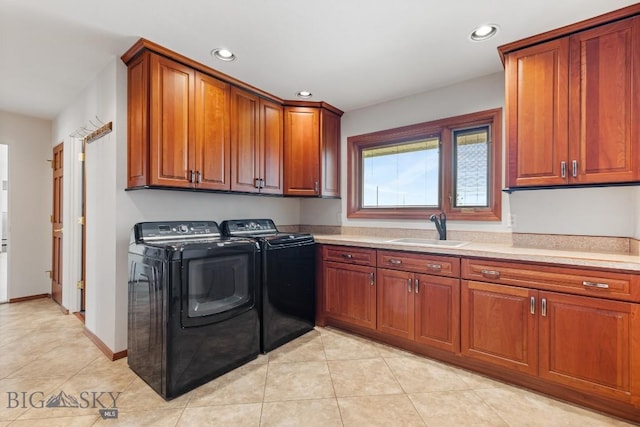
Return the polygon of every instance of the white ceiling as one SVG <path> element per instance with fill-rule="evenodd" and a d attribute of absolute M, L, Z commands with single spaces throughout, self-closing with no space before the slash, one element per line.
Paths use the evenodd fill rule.
<path fill-rule="evenodd" d="M 244 0 L 0 0 L 0 110 L 53 119 L 115 57 L 119 58 L 138 38 L 143 37 L 284 99 L 295 99 L 296 91 L 309 90 L 315 95 L 312 100 L 325 101 L 346 111 L 417 93 L 502 70 L 497 46 L 633 4 L 636 0 L 546 0 L 528 1 L 502 0 Z M 491 40 L 479 43 L 469 41 L 467 37 L 473 28 L 484 23 L 500 24 L 500 32 Z M 209 52 L 215 47 L 227 47 L 238 55 L 236 62 L 224 63 L 213 59 Z"/>

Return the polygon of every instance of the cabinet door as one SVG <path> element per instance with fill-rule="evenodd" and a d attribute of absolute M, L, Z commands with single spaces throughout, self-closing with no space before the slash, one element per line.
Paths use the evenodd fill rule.
<path fill-rule="evenodd" d="M 176 187 L 192 187 L 189 171 L 194 167 L 191 162 L 194 136 L 194 71 L 190 68 L 160 56 L 151 55 L 151 92 L 150 155 L 151 185 L 156 185 Z"/>
<path fill-rule="evenodd" d="M 220 190 L 230 190 L 230 131 L 229 124 L 230 106 L 229 85 L 223 82 L 196 71 L 195 114 L 195 153 L 194 168 L 196 172 L 197 188 Z"/>
<path fill-rule="evenodd" d="M 128 65 L 128 87 L 127 92 L 128 104 L 127 108 L 128 120 L 127 165 L 128 177 L 127 188 L 149 185 L 149 139 L 148 124 L 149 79 L 150 53 L 144 53 Z"/>
<path fill-rule="evenodd" d="M 340 116 L 332 112 L 323 109 L 321 112 L 321 139 L 322 143 L 321 152 L 322 159 L 321 172 L 321 195 L 324 197 L 340 197 Z"/>
<path fill-rule="evenodd" d="M 580 390 L 628 402 L 640 391 L 640 343 L 637 338 L 640 331 L 640 310 L 637 304 L 546 292 L 540 292 L 541 301 L 547 306 L 540 314 L 540 376 L 544 379 Z"/>
<path fill-rule="evenodd" d="M 427 345 L 456 353 L 460 351 L 460 283 L 459 279 L 420 274 L 416 274 L 414 281 L 415 305 L 415 341 Z"/>
<path fill-rule="evenodd" d="M 231 176 L 231 190 L 243 192 L 258 192 L 256 180 L 259 176 L 258 144 L 259 132 L 259 101 L 258 97 L 240 89 L 232 88 L 231 93 L 231 124 Z"/>
<path fill-rule="evenodd" d="M 286 195 L 305 196 L 318 196 L 320 192 L 320 112 L 319 108 L 305 107 L 285 107 L 285 163 L 284 178 Z"/>
<path fill-rule="evenodd" d="M 401 337 L 412 340 L 414 337 L 414 312 L 413 273 L 401 271 L 382 269 L 378 269 L 377 322 L 377 330 L 384 333 Z"/>
<path fill-rule="evenodd" d="M 375 330 L 376 326 L 376 297 L 375 268 L 331 262 L 324 262 L 324 304 L 327 317 L 331 317 L 355 325 Z"/>
<path fill-rule="evenodd" d="M 260 145 L 259 150 L 260 158 L 259 177 L 263 180 L 260 192 L 271 194 L 283 194 L 284 185 L 283 180 L 283 107 L 278 104 L 264 100 L 260 100 L 260 133 L 259 137 Z"/>
<path fill-rule="evenodd" d="M 568 175 L 568 110 L 568 61 L 569 43 L 568 38 L 562 38 L 508 54 L 505 61 L 506 84 L 506 106 L 508 149 L 508 183 L 509 187 L 557 185 L 566 183 Z"/>
<path fill-rule="evenodd" d="M 576 163 L 576 175 L 572 180 L 577 183 L 603 183 L 633 181 L 639 179 L 638 163 L 639 149 L 637 144 L 640 126 L 638 112 L 640 105 L 639 73 L 637 69 L 640 65 L 640 18 L 632 18 L 578 33 L 571 37 L 570 106 L 570 119 L 571 161 Z"/>
<path fill-rule="evenodd" d="M 465 356 L 491 363 L 497 366 L 530 374 L 536 375 L 538 367 L 537 347 L 538 331 L 538 319 L 535 308 L 538 291 L 529 289 L 463 280 L 461 284 L 461 352 Z"/>

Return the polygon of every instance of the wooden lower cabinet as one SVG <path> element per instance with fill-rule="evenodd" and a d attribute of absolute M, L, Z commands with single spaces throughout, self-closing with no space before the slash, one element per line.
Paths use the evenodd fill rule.
<path fill-rule="evenodd" d="M 358 326 L 370 329 L 376 329 L 376 294 L 375 271 L 374 267 L 326 261 L 323 266 L 325 317 L 334 318 Z"/>
<path fill-rule="evenodd" d="M 539 319 L 539 370 L 538 375 L 546 380 L 589 393 L 627 402 L 640 402 L 640 308 L 638 304 L 547 292 L 539 292 L 541 310 Z"/>
<path fill-rule="evenodd" d="M 400 337 L 437 348 L 454 352 L 459 351 L 459 279 L 419 274 L 403 271 L 384 269 L 378 269 L 377 331 Z"/>
<path fill-rule="evenodd" d="M 639 402 L 640 390 L 640 339 L 640 307 L 634 303 L 615 301 L 480 282 L 463 280 L 461 284 L 462 355 L 505 368 L 536 376 L 550 382 L 591 394 L 628 403 Z"/>

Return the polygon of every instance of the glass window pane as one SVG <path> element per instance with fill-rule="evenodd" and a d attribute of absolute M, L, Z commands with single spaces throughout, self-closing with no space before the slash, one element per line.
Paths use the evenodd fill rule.
<path fill-rule="evenodd" d="M 489 169 L 490 149 L 489 144 L 490 126 L 483 126 L 470 129 L 459 130 L 453 131 L 455 179 L 454 185 L 455 191 L 454 207 L 487 207 L 489 203 Z"/>
<path fill-rule="evenodd" d="M 439 169 L 440 161 L 439 136 L 434 136 L 422 140 L 393 145 L 362 150 L 363 173 L 362 182 L 362 208 L 411 207 L 439 207 Z"/>

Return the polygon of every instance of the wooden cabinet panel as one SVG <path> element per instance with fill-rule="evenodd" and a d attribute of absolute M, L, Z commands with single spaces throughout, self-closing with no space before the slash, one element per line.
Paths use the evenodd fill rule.
<path fill-rule="evenodd" d="M 414 278 L 415 316 L 415 329 L 414 338 L 417 342 L 441 349 L 456 353 L 460 351 L 460 280 L 456 278 L 438 277 L 430 275 L 416 274 Z"/>
<path fill-rule="evenodd" d="M 376 251 L 377 250 L 346 246 L 323 245 L 323 259 L 328 261 L 343 262 L 353 264 L 366 265 L 376 267 Z"/>
<path fill-rule="evenodd" d="M 510 187 L 553 185 L 567 183 L 568 129 L 567 117 L 568 99 L 568 62 L 569 42 L 568 38 L 563 38 L 508 54 L 505 61 L 507 130 L 509 153 L 508 183 Z"/>
<path fill-rule="evenodd" d="M 640 43 L 640 18 L 632 18 L 581 32 L 571 37 L 570 110 L 570 137 L 572 141 L 570 156 L 572 162 L 577 162 L 577 176 L 573 177 L 573 181 L 579 183 L 623 182 L 636 180 L 640 177 L 637 142 L 639 135 L 638 130 L 640 89 L 637 87 Z"/>
<path fill-rule="evenodd" d="M 285 107 L 285 169 L 284 173 L 285 187 L 285 194 L 300 196 L 316 196 L 320 194 L 320 125 L 320 112 L 319 108 L 303 107 Z"/>
<path fill-rule="evenodd" d="M 283 178 L 283 140 L 284 136 L 283 107 L 279 104 L 261 99 L 259 104 L 260 108 L 260 128 L 258 153 L 259 153 L 259 176 L 262 180 L 260 191 L 262 193 L 275 194 L 283 194 L 284 187 Z"/>
<path fill-rule="evenodd" d="M 452 277 L 459 277 L 460 273 L 460 259 L 455 257 L 441 256 L 429 254 L 421 254 L 398 251 L 383 251 L 378 251 L 377 260 L 378 266 L 420 273 L 424 273 Z"/>
<path fill-rule="evenodd" d="M 377 330 L 384 333 L 393 335 L 412 340 L 414 337 L 414 312 L 413 273 L 401 271 L 382 269 L 378 269 L 377 312 Z"/>
<path fill-rule="evenodd" d="M 640 392 L 640 368 L 636 362 L 640 356 L 640 343 L 637 338 L 640 310 L 637 304 L 627 303 L 544 292 L 540 292 L 541 301 L 544 305 L 544 309 L 540 314 L 540 377 L 579 390 L 629 402 Z"/>
<path fill-rule="evenodd" d="M 128 179 L 127 184 L 128 188 L 143 186 L 148 184 L 149 170 L 148 108 L 149 90 L 149 54 L 145 53 L 128 65 L 128 113 L 128 134 L 127 157 Z"/>
<path fill-rule="evenodd" d="M 322 141 L 321 154 L 322 158 L 321 183 L 321 195 L 324 197 L 340 197 L 340 116 L 328 110 L 321 109 L 321 133 Z"/>
<path fill-rule="evenodd" d="M 189 158 L 190 142 L 194 137 L 194 73 L 193 69 L 163 57 L 151 55 L 151 94 L 150 165 L 151 175 L 150 184 L 154 185 L 178 187 L 191 187 L 189 172 L 190 166 Z"/>
<path fill-rule="evenodd" d="M 376 326 L 376 297 L 375 268 L 364 266 L 325 261 L 323 268 L 324 303 L 326 315 L 352 324 L 374 330 Z"/>
<path fill-rule="evenodd" d="M 259 128 L 259 97 L 237 88 L 231 88 L 231 157 L 232 171 L 231 190 L 243 192 L 258 192 L 256 180 L 259 176 L 259 159 L 257 150 L 258 146 Z"/>
<path fill-rule="evenodd" d="M 196 174 L 195 180 L 198 188 L 202 188 L 218 190 L 230 190 L 230 129 L 229 125 L 230 103 L 229 85 L 210 76 L 197 72 L 196 76 L 195 107 L 195 121 L 196 125 L 195 134 L 194 158 L 192 168 Z"/>
<path fill-rule="evenodd" d="M 599 271 L 545 265 L 543 266 L 520 263 L 464 258 L 462 262 L 462 278 L 471 280 L 488 281 L 495 283 L 571 293 L 590 296 L 640 302 L 640 276 L 628 273 Z"/>
<path fill-rule="evenodd" d="M 465 356 L 488 362 L 500 367 L 534 375 L 538 373 L 538 318 L 535 313 L 538 292 L 529 289 L 463 280 L 461 284 L 461 353 Z"/>

